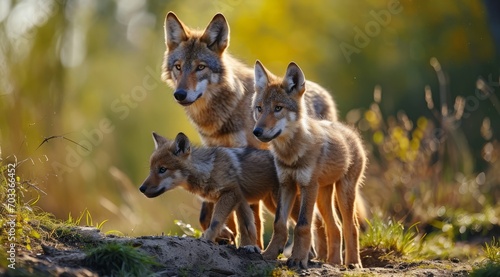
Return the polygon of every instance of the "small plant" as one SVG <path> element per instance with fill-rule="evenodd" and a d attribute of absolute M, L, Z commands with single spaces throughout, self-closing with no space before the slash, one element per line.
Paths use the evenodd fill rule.
<path fill-rule="evenodd" d="M 126 244 L 112 243 L 107 243 L 90 250 L 84 260 L 84 265 L 85 265 L 97 271 L 101 274 L 111 276 L 147 276 L 152 274 L 151 267 L 158 264 L 153 258 L 139 251 L 132 246 Z"/>
<path fill-rule="evenodd" d="M 184 234 L 184 236 L 194 237 L 195 238 L 199 238 L 202 236 L 203 232 L 200 230 L 196 229 L 189 224 L 182 222 L 184 221 L 178 220 L 174 220 L 174 223 L 178 226 L 180 227 Z"/>
<path fill-rule="evenodd" d="M 406 230 L 403 223 L 390 220 L 386 223 L 382 221 L 379 217 L 375 217 L 372 221 L 367 221 L 368 227 L 367 231 L 361 236 L 360 241 L 362 247 L 368 247 L 382 249 L 386 249 L 388 254 L 391 254 L 397 256 L 410 256 L 420 251 L 422 247 L 421 238 L 419 235 L 418 230 L 415 223 Z"/>
<path fill-rule="evenodd" d="M 296 276 L 296 272 L 289 268 L 284 266 L 279 266 L 275 268 L 266 276 L 279 277 L 285 277 Z"/>
<path fill-rule="evenodd" d="M 53 233 L 60 240 L 67 242 L 79 244 L 82 243 L 94 243 L 94 239 L 90 237 L 87 237 L 78 232 L 74 231 L 76 226 L 81 226 L 83 218 L 85 217 L 85 226 L 94 227 L 99 230 L 102 230 L 103 225 L 108 221 L 106 220 L 101 222 L 94 225 L 92 217 L 89 211 L 86 208 L 77 218 L 73 218 L 70 212 L 67 220 L 56 225 L 53 229 L 52 235 Z M 117 234 L 121 234 L 121 232 L 115 231 L 110 231 L 106 234 L 112 233 Z"/>
<path fill-rule="evenodd" d="M 494 238 L 493 238 L 491 243 L 490 244 L 486 243 L 483 249 L 484 252 L 487 259 L 492 262 L 500 264 L 500 241 L 499 241 Z"/>
<path fill-rule="evenodd" d="M 470 276 L 475 277 L 495 277 L 500 276 L 499 274 L 500 270 L 500 264 L 498 263 L 488 262 L 483 265 L 479 267 L 473 269 L 473 270 L 470 274 Z"/>
<path fill-rule="evenodd" d="M 473 276 L 500 276 L 500 242 L 494 238 L 490 243 L 486 243 L 483 249 L 484 254 L 486 258 L 479 266 L 474 268 L 470 275 Z"/>
<path fill-rule="evenodd" d="M 71 215 L 71 213 L 69 214 L 68 219 L 65 223 L 67 225 L 73 226 L 77 226 L 81 225 L 83 217 L 85 216 L 85 226 L 94 227 L 100 230 L 101 230 L 103 226 L 107 221 L 108 220 L 105 220 L 99 223 L 99 222 L 94 225 L 92 217 L 89 210 L 88 209 L 84 209 L 84 210 L 80 215 L 80 216 L 74 219 Z"/>
<path fill-rule="evenodd" d="M 261 267 L 263 266 L 258 266 L 251 264 L 249 264 L 246 268 L 244 275 L 247 276 L 275 276 L 273 275 L 275 268 L 272 266 L 267 266 Z M 280 276 L 288 276 L 286 275 L 277 275 Z"/>

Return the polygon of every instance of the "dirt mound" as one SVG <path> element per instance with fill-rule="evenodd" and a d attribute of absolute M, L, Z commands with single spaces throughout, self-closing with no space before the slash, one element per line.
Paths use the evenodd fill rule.
<path fill-rule="evenodd" d="M 340 276 L 344 274 L 370 274 L 391 276 L 398 275 L 427 276 L 467 276 L 471 268 L 465 263 L 446 261 L 424 261 L 416 263 L 400 263 L 386 259 L 388 253 L 375 249 L 363 249 L 361 255 L 363 259 L 364 269 L 352 270 L 339 266 L 333 266 L 316 261 L 310 262 L 308 270 L 300 269 L 290 270 L 284 266 L 285 260 L 271 261 L 265 261 L 259 253 L 252 253 L 244 249 L 238 249 L 231 245 L 218 245 L 208 241 L 190 238 L 162 236 L 144 236 L 135 238 L 111 236 L 105 236 L 96 229 L 76 227 L 71 229 L 66 235 L 60 237 L 58 241 L 51 241 L 43 244 L 41 253 L 21 253 L 18 257 L 19 268 L 15 270 L 0 270 L 6 276 L 99 276 L 100 269 L 85 266 L 84 260 L 87 255 L 84 249 L 89 249 L 108 243 L 126 244 L 154 258 L 158 264 L 153 267 L 154 276 L 291 276 Z"/>

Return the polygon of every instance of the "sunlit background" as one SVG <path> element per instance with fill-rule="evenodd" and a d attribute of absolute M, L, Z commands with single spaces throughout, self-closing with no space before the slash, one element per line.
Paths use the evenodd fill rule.
<path fill-rule="evenodd" d="M 152 130 L 171 138 L 182 130 L 199 145 L 199 137 L 179 105 L 174 102 L 172 90 L 160 80 L 160 68 L 164 51 L 163 19 L 168 11 L 174 11 L 187 26 L 203 29 L 217 12 L 222 12 L 228 20 L 231 30 L 230 52 L 250 66 L 259 58 L 275 74 L 282 75 L 290 60 L 299 63 L 308 79 L 316 81 L 331 91 L 338 105 L 341 119 L 360 129 L 370 154 L 370 163 L 363 192 L 372 213 L 410 223 L 419 222 L 427 229 L 441 228 L 456 218 L 465 228 L 458 233 L 485 232 L 499 227 L 497 203 L 500 196 L 500 78 L 500 12 L 495 1 L 413 1 L 409 0 L 321 1 L 265 1 L 261 0 L 173 1 L 120 0 L 112 1 L 84 0 L 27 0 L 21 1 L 1 0 L 0 8 L 0 156 L 4 162 L 16 159 L 20 164 L 17 173 L 37 187 L 23 196 L 37 201 L 37 206 L 61 219 L 77 216 L 87 209 L 95 222 L 107 221 L 103 230 L 118 230 L 127 235 L 176 234 L 181 232 L 173 220 L 181 220 L 198 228 L 199 199 L 179 189 L 149 200 L 137 190 L 148 173 L 148 162 L 154 146 L 151 136 Z M 486 224 L 473 225 L 475 217 L 481 217 Z"/>

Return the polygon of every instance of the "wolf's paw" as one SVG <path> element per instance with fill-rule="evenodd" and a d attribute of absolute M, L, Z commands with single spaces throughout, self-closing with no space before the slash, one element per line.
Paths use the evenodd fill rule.
<path fill-rule="evenodd" d="M 308 268 L 308 253 L 306 253 L 305 257 L 299 257 L 297 256 L 292 254 L 292 255 L 287 261 L 287 266 L 290 267 L 294 267 L 298 266 L 299 268 L 306 269 Z"/>
<path fill-rule="evenodd" d="M 219 232 L 219 234 L 215 239 L 215 240 L 219 245 L 223 245 L 234 244 L 235 240 L 235 236 L 234 234 L 229 228 L 225 227 Z"/>
<path fill-rule="evenodd" d="M 333 257 L 329 257 L 326 261 L 328 261 L 326 262 L 332 265 L 341 265 L 343 264 L 342 259 L 343 258 L 339 255 L 337 255 Z"/>
<path fill-rule="evenodd" d="M 248 254 L 257 253 L 261 253 L 261 249 L 257 246 L 251 245 L 245 245 L 247 246 L 243 246 L 239 248 L 243 250 L 244 251 L 246 251 L 244 252 Z"/>
<path fill-rule="evenodd" d="M 316 258 L 319 260 L 322 258 L 320 257 L 318 257 L 316 253 L 312 247 L 311 246 L 310 252 L 309 250 L 308 256 L 310 260 Z"/>
<path fill-rule="evenodd" d="M 201 239 L 202 239 L 214 242 L 216 241 L 215 239 L 215 235 L 211 230 L 207 230 L 202 234 Z"/>
<path fill-rule="evenodd" d="M 280 250 L 282 251 L 275 251 L 271 249 L 266 249 L 263 253 L 262 251 L 262 255 L 265 260 L 273 260 L 277 259 L 278 255 L 284 251 Z"/>
<path fill-rule="evenodd" d="M 351 269 L 359 269 L 363 268 L 361 263 L 350 263 L 349 265 L 348 263 L 348 268 Z"/>

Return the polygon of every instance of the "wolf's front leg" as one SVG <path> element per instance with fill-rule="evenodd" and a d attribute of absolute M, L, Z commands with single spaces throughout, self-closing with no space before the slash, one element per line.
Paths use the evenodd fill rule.
<path fill-rule="evenodd" d="M 236 230 L 234 217 L 231 213 L 226 222 L 227 226 L 225 224 L 221 229 L 215 240 L 220 244 L 230 244 L 235 242 L 235 236 L 237 235 Z M 201 226 L 203 231 L 206 231 L 210 226 L 211 221 L 214 209 L 214 203 L 203 201 L 201 205 L 199 220 Z"/>
<path fill-rule="evenodd" d="M 296 197 L 297 191 L 296 185 L 292 182 L 288 182 L 287 184 L 281 184 L 279 190 L 279 197 L 275 217 L 273 234 L 270 242 L 263 254 L 264 259 L 276 259 L 278 255 L 282 253 L 286 242 L 288 238 L 287 223 L 288 218 Z"/>
<path fill-rule="evenodd" d="M 236 214 L 238 221 L 238 230 L 241 236 L 240 245 L 241 248 L 245 249 L 247 253 L 260 253 L 261 249 L 260 244 L 258 239 L 258 234 L 255 221 L 254 220 L 254 214 L 251 208 L 243 198 L 236 209 Z"/>
<path fill-rule="evenodd" d="M 256 228 L 257 236 L 257 244 L 262 250 L 264 246 L 263 237 L 263 228 L 264 230 L 263 223 L 261 210 L 261 206 L 260 202 L 255 204 L 250 205 L 251 210 L 253 211 L 253 215 Z"/>
<path fill-rule="evenodd" d="M 239 232 L 241 236 L 240 246 L 244 246 L 251 245 L 259 246 L 257 239 L 257 232 L 253 212 L 251 208 L 245 200 L 242 200 L 239 204 L 236 210 L 236 216 L 237 216 Z"/>
<path fill-rule="evenodd" d="M 208 240 L 214 241 L 223 226 L 229 215 L 234 209 L 236 205 L 241 198 L 237 196 L 234 192 L 227 192 L 223 193 L 215 204 L 211 222 L 207 230 L 204 232 L 203 237 Z"/>
<path fill-rule="evenodd" d="M 287 266 L 292 267 L 297 265 L 303 268 L 307 268 L 308 266 L 309 251 L 311 247 L 311 227 L 315 203 L 318 191 L 318 186 L 316 182 L 300 186 L 300 198 L 301 202 L 300 207 L 299 218 L 295 227 L 294 234 L 294 242 L 291 256 L 287 261 Z"/>

